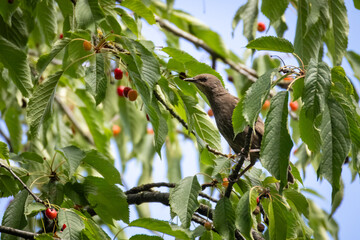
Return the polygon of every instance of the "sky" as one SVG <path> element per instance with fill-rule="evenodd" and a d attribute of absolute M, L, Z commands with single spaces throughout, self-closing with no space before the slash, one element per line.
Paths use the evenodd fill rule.
<path fill-rule="evenodd" d="M 229 0 L 225 1 L 211 0 L 176 0 L 173 8 L 184 10 L 202 21 L 206 24 L 214 31 L 220 34 L 228 48 L 241 56 L 248 41 L 242 35 L 242 22 L 238 25 L 233 39 L 231 25 L 232 19 L 238 7 L 247 1 Z M 339 225 L 340 230 L 339 235 L 339 239 L 354 239 L 358 238 L 358 233 L 354 230 L 358 223 L 358 217 L 360 214 L 360 210 L 355 201 L 360 198 L 359 177 L 351 184 L 351 175 L 346 165 L 343 169 L 343 180 L 345 185 L 344 198 L 342 203 L 334 216 Z M 326 181 L 319 182 L 315 173 L 310 165 L 307 170 L 304 186 L 314 189 L 324 196 L 325 200 L 309 195 L 306 196 L 312 199 L 322 208 L 329 212 L 331 208 L 331 185 Z M 193 143 L 189 140 L 181 139 L 181 147 L 183 150 L 183 157 L 181 163 L 183 178 L 187 176 L 192 176 L 200 172 L 199 167 L 197 164 L 198 152 Z M 345 3 L 348 10 L 348 15 L 350 26 L 348 50 L 356 50 L 360 37 L 356 24 L 360 22 L 360 16 L 359 11 L 354 8 L 352 1 L 346 0 Z M 134 187 L 141 173 L 141 166 L 135 160 L 131 160 L 123 177 L 126 183 L 129 188 Z M 166 46 L 164 34 L 159 31 L 157 26 L 150 26 L 144 23 L 143 28 L 143 34 L 146 39 L 153 41 L 156 46 Z M 156 155 L 153 166 L 154 166 L 153 182 L 167 181 L 166 176 L 167 168 L 165 159 L 162 160 Z M 289 28 L 284 37 L 293 43 L 296 27 L 297 11 L 290 7 L 285 14 L 287 23 Z M 204 51 L 196 49 L 192 44 L 184 40 L 181 40 L 181 49 L 187 52 L 200 61 L 210 64 L 208 54 Z M 152 217 L 164 220 L 170 220 L 169 207 L 153 203 L 151 206 Z M 351 79 L 357 87 L 358 94 L 360 88 L 358 82 L 353 76 L 352 71 L 345 59 L 343 59 L 343 66 Z M 149 232 L 137 228 L 128 228 L 124 230 L 130 235 Z M 4 208 L 10 199 L 0 199 L 0 221 L 4 213 Z M 287 64 L 296 64 L 298 63 L 287 55 L 276 53 L 285 60 Z M 136 212 L 134 206 L 130 206 L 130 217 L 132 221 L 137 218 Z M 222 64 L 218 64 L 217 71 L 222 75 L 224 79 L 227 77 Z M 270 29 L 267 33 L 257 33 L 257 37 L 268 35 L 275 35 L 274 29 Z M 234 95 L 236 92 L 232 84 L 225 80 L 226 86 Z M 268 27 L 269 21 L 260 13 L 259 20 L 264 22 Z M 117 166 L 120 167 L 118 156 L 115 149 L 115 153 Z M 223 140 L 223 149 L 226 149 L 226 144 Z M 297 160 L 292 156 L 292 163 Z M 166 236 L 165 239 L 173 239 Z M 4 128 L 0 122 L 0 127 Z M 4 140 L 0 136 L 0 141 Z M 167 189 L 161 189 L 160 190 L 167 191 Z M 165 156 L 165 152 L 161 155 Z"/>

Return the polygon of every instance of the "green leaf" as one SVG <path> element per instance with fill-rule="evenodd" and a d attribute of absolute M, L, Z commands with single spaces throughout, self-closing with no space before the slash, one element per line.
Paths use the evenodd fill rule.
<path fill-rule="evenodd" d="M 230 240 L 235 239 L 235 213 L 232 207 L 232 205 L 229 199 L 225 197 L 223 197 L 217 202 L 214 213 L 214 218 L 213 222 L 217 230 L 222 238 Z"/>
<path fill-rule="evenodd" d="M 348 123 L 346 119 L 346 115 L 343 110 L 340 104 L 331 98 L 327 99 L 327 104 L 324 110 L 323 117 L 321 127 L 321 135 L 323 143 L 322 146 L 322 152 L 321 161 L 317 172 L 319 176 L 323 176 L 329 181 L 333 189 L 332 194 L 332 198 L 333 202 L 336 194 L 340 189 L 340 182 L 342 166 L 348 153 L 349 153 L 351 141 L 350 140 L 349 128 Z"/>
<path fill-rule="evenodd" d="M 325 102 L 329 95 L 331 85 L 330 70 L 326 63 L 322 62 L 318 63 L 312 59 L 310 62 L 304 82 L 304 87 L 302 99 L 304 104 L 302 108 L 303 108 L 306 116 L 311 120 L 313 120 L 320 114 L 324 111 Z"/>
<path fill-rule="evenodd" d="M 224 83 L 221 75 L 218 73 L 208 65 L 197 61 L 196 59 L 189 54 L 185 52 L 178 49 L 169 47 L 166 47 L 162 49 L 162 51 L 168 54 L 174 60 L 183 64 L 189 72 L 187 73 L 191 76 L 195 76 L 199 74 L 208 73 L 213 75 L 217 77 L 222 83 L 224 86 Z"/>
<path fill-rule="evenodd" d="M 245 97 L 243 101 L 243 115 L 247 122 L 246 126 L 247 125 L 253 126 L 257 120 L 262 107 L 270 92 L 272 79 L 274 75 L 274 72 L 278 69 L 271 69 L 264 74 L 260 76 L 257 80 L 246 92 Z M 238 132 L 235 132 L 235 136 Z"/>
<path fill-rule="evenodd" d="M 302 108 L 300 112 L 299 121 L 300 135 L 303 142 L 305 142 L 308 147 L 311 151 L 315 153 L 319 152 L 321 144 L 321 139 L 319 130 L 318 125 L 319 125 L 319 121 L 315 119 L 315 120 L 312 119 L 306 116 L 304 108 Z M 319 116 L 318 119 L 320 118 Z"/>
<path fill-rule="evenodd" d="M 57 12 L 56 5 L 54 0 L 44 0 L 37 3 L 36 8 L 36 18 L 43 36 L 47 45 L 51 46 L 56 34 L 57 30 Z"/>
<path fill-rule="evenodd" d="M 284 15 L 276 21 L 272 23 L 272 25 L 275 30 L 278 37 L 282 38 L 286 30 L 288 30 L 288 27 L 285 21 L 285 17 Z"/>
<path fill-rule="evenodd" d="M 189 228 L 192 218 L 192 216 L 200 204 L 197 200 L 198 195 L 201 190 L 201 187 L 198 181 L 196 176 L 190 176 L 181 180 L 176 186 L 170 193 L 170 197 L 169 201 L 172 211 L 178 215 L 182 223 L 185 228 Z"/>
<path fill-rule="evenodd" d="M 45 82 L 38 86 L 31 98 L 30 97 L 29 104 L 27 110 L 27 120 L 30 126 L 30 131 L 32 138 L 36 138 L 40 125 L 50 117 L 52 109 L 53 102 L 57 84 L 63 72 L 60 71 L 56 73 L 48 77 L 48 78 Z"/>
<path fill-rule="evenodd" d="M 24 15 L 20 8 L 16 8 L 20 2 L 16 1 L 12 4 L 9 4 L 5 1 L 0 1 L 0 13 L 5 10 L 3 17 L 4 19 L 0 18 L 0 35 L 21 49 L 24 49 L 28 41 L 29 33 L 28 28 L 28 24 L 29 24 L 28 20 Z M 16 7 L 13 10 L 12 7 Z M 16 9 L 16 11 L 12 11 Z M 5 4 L 5 6 L 2 5 Z"/>
<path fill-rule="evenodd" d="M 141 234 L 138 234 L 131 236 L 129 240 L 163 240 L 163 238 L 159 236 L 152 236 Z"/>
<path fill-rule="evenodd" d="M 252 239 L 251 230 L 253 223 L 250 206 L 250 195 L 248 190 L 247 192 L 242 195 L 237 205 L 235 213 L 236 218 L 235 221 L 235 225 L 236 227 L 246 239 Z"/>
<path fill-rule="evenodd" d="M 224 173 L 228 174 L 229 173 L 229 169 L 231 169 L 231 160 L 232 159 L 223 157 L 219 157 L 214 160 L 215 164 L 213 171 L 211 175 L 214 176 L 215 176 L 220 173 Z"/>
<path fill-rule="evenodd" d="M 133 221 L 129 224 L 129 226 L 134 227 L 140 227 L 153 231 L 155 231 L 170 235 L 175 237 L 179 239 L 185 239 L 183 240 L 191 239 L 188 233 L 184 231 L 185 230 L 180 228 L 176 225 L 169 224 L 167 221 L 165 221 L 149 218 L 141 218 Z"/>
<path fill-rule="evenodd" d="M 42 157 L 36 153 L 32 152 L 24 152 L 17 156 L 13 157 L 12 156 L 12 160 L 21 161 L 33 161 L 39 163 L 43 163 L 44 161 L 43 157 Z"/>
<path fill-rule="evenodd" d="M 293 189 L 289 188 L 285 190 L 284 191 L 284 196 L 286 197 L 287 201 L 292 201 L 298 212 L 302 214 L 307 218 L 309 217 L 309 204 L 307 200 L 304 195 L 303 195 L 299 192 Z"/>
<path fill-rule="evenodd" d="M 262 139 L 260 155 L 261 162 L 265 169 L 266 169 L 276 178 L 281 181 L 280 186 L 281 190 L 287 183 L 287 178 L 289 162 L 289 157 L 293 144 L 290 137 L 287 127 L 288 105 L 288 95 L 287 91 L 283 91 L 276 94 L 272 99 L 270 109 L 267 115 L 265 125 L 265 131 L 264 135 Z"/>
<path fill-rule="evenodd" d="M 105 135 L 103 126 L 104 122 L 102 114 L 96 108 L 93 99 L 88 92 L 83 89 L 77 89 L 76 92 L 77 96 L 81 99 L 84 105 L 79 108 L 88 126 L 92 136 L 93 136 L 96 148 L 102 153 L 106 155 L 106 156 L 110 156 L 109 147 L 109 136 Z"/>
<path fill-rule="evenodd" d="M 294 51 L 294 47 L 291 42 L 283 38 L 281 38 L 270 36 L 265 36 L 253 40 L 248 43 L 246 47 L 250 49 L 262 50 L 277 51 L 282 52 L 293 53 Z"/>
<path fill-rule="evenodd" d="M 16 10 L 20 2 L 16 1 L 15 1 L 11 4 L 10 5 L 8 1 L 0 1 L 0 14 L 4 20 L 7 25 L 11 26 L 12 24 L 12 20 L 11 18 Z"/>
<path fill-rule="evenodd" d="M 328 31 L 326 35 L 326 39 L 325 41 L 327 45 L 328 50 L 331 54 L 332 60 L 333 65 L 341 65 L 342 60 L 346 52 L 347 47 L 348 43 L 349 25 L 347 14 L 346 6 L 345 5 L 344 0 L 333 0 L 328 2 L 329 6 L 329 10 L 331 22 L 331 26 Z"/>
<path fill-rule="evenodd" d="M 25 206 L 25 210 L 24 214 L 29 217 L 33 217 L 37 215 L 40 211 L 44 211 L 46 210 L 46 206 L 44 204 L 36 202 L 31 202 L 31 203 Z"/>
<path fill-rule="evenodd" d="M 8 147 L 6 143 L 0 141 L 0 158 L 5 159 L 3 160 L 8 160 L 9 158 L 9 151 Z"/>
<path fill-rule="evenodd" d="M 20 230 L 21 230 L 27 225 L 27 221 L 24 214 L 24 207 L 27 199 L 28 193 L 28 192 L 24 189 L 16 195 L 14 199 L 11 202 L 5 211 L 2 221 L 2 226 L 14 228 Z M 17 237 L 13 235 L 3 234 L 2 233 L 1 240 L 15 240 L 18 238 Z"/>
<path fill-rule="evenodd" d="M 60 209 L 58 213 L 58 224 L 59 226 L 63 226 L 63 224 L 66 224 L 66 228 L 61 232 L 57 232 L 58 236 L 62 239 L 76 240 L 81 238 L 81 233 L 82 231 L 85 227 L 83 220 L 80 216 L 70 209 Z"/>
<path fill-rule="evenodd" d="M 64 39 L 57 40 L 53 46 L 50 53 L 43 55 L 40 57 L 37 63 L 36 68 L 39 73 L 39 75 L 40 77 L 46 68 L 57 55 L 60 51 L 66 47 L 70 43 L 71 39 L 67 38 L 62 38 Z"/>
<path fill-rule="evenodd" d="M 315 23 L 310 26 L 307 26 L 307 21 L 309 18 L 309 5 L 307 0 L 299 0 L 297 8 L 298 10 L 298 18 L 297 22 L 296 33 L 294 42 L 295 52 L 302 60 L 303 64 L 308 65 L 311 58 L 318 59 L 320 54 L 320 50 L 323 44 L 323 37 L 328 24 L 329 18 L 326 7 L 320 11 L 320 15 L 318 19 Z M 300 59 L 298 64 L 301 64 Z"/>
<path fill-rule="evenodd" d="M 275 21 L 279 20 L 284 13 L 289 3 L 288 0 L 280 0 L 276 1 L 268 0 L 263 0 L 262 3 L 261 8 L 261 12 L 268 18 L 269 18 L 271 23 L 275 22 Z"/>
<path fill-rule="evenodd" d="M 131 15 L 127 13 L 128 12 L 123 9 L 119 8 L 116 8 L 115 10 L 119 15 L 121 18 L 123 22 L 127 27 L 129 29 L 138 37 L 138 27 L 135 21 Z"/>
<path fill-rule="evenodd" d="M 68 146 L 68 147 L 57 149 L 57 153 L 58 152 L 63 155 L 63 156 L 66 160 L 69 166 L 69 178 L 71 178 L 76 171 L 84 157 L 85 157 L 85 153 L 80 149 L 75 146 Z"/>
<path fill-rule="evenodd" d="M 11 42 L 0 36 L 0 62 L 2 62 L 5 68 L 9 69 L 9 74 L 11 78 L 17 87 L 25 97 L 29 96 L 33 86 L 31 80 L 30 68 L 27 61 L 27 56 L 24 51 L 19 48 Z"/>
<path fill-rule="evenodd" d="M 111 160 L 99 152 L 96 151 L 96 150 L 92 150 L 87 152 L 85 158 L 83 158 L 83 161 L 91 166 L 103 176 L 106 181 L 110 184 L 114 184 L 118 183 L 122 185 L 121 178 L 119 171 L 113 165 Z"/>
<path fill-rule="evenodd" d="M 356 53 L 353 51 L 349 51 L 346 53 L 346 57 L 352 68 L 354 73 L 354 75 L 359 81 L 360 79 L 360 55 Z"/>
<path fill-rule="evenodd" d="M 102 54 L 95 54 L 95 64 L 87 68 L 85 78 L 86 86 L 89 91 L 94 97 L 97 105 L 103 101 L 104 100 L 107 87 L 107 82 L 108 80 L 105 73 L 105 67 L 104 58 Z"/>
<path fill-rule="evenodd" d="M 82 29 L 86 29 L 89 27 L 94 29 L 95 27 L 95 23 L 98 22 L 104 18 L 104 14 L 99 5 L 99 1 L 95 0 L 79 0 L 76 2 L 75 11 L 75 15 L 77 22 L 78 28 Z"/>
<path fill-rule="evenodd" d="M 98 239 L 111 240 L 111 239 L 106 233 L 95 221 L 91 219 L 86 219 L 88 220 L 84 221 L 85 225 L 85 229 L 83 230 L 83 234 L 84 234 L 90 239 Z"/>
<path fill-rule="evenodd" d="M 272 201 L 270 201 L 269 206 L 268 212 L 269 222 L 269 228 L 268 226 L 269 231 L 270 239 L 283 240 L 287 239 L 286 238 L 287 232 L 287 221 L 286 217 L 287 211 L 283 203 L 276 200 Z"/>
<path fill-rule="evenodd" d="M 354 0 L 353 3 L 354 3 L 354 7 L 359 10 L 360 10 L 360 2 L 356 0 Z"/>
<path fill-rule="evenodd" d="M 334 67 L 331 71 L 332 86 L 331 87 L 331 93 L 342 107 L 346 114 L 346 117 L 349 125 L 350 135 L 352 141 L 355 146 L 360 147 L 360 122 L 359 107 L 354 97 L 354 90 L 352 85 L 350 81 L 346 76 L 346 74 L 343 68 L 339 66 L 340 67 Z"/>
<path fill-rule="evenodd" d="M 249 0 L 249 1 L 238 9 L 233 19 L 232 24 L 233 34 L 234 36 L 234 30 L 238 24 L 241 18 L 243 20 L 244 24 L 243 30 L 243 34 L 247 39 L 249 41 L 253 40 L 255 37 L 255 31 L 257 22 L 256 21 L 258 14 L 258 0 Z"/>
<path fill-rule="evenodd" d="M 193 128 L 195 129 L 198 136 L 207 143 L 213 148 L 221 152 L 221 140 L 219 132 L 212 121 L 211 121 L 209 117 L 194 101 L 192 97 L 180 94 L 185 106 L 185 108 L 187 115 L 188 121 Z"/>
<path fill-rule="evenodd" d="M 21 111 L 19 107 L 15 105 L 16 106 L 13 105 L 8 108 L 5 114 L 5 122 L 10 135 L 11 145 L 13 149 L 11 150 L 15 153 L 18 153 L 20 149 L 21 143 L 22 133 L 22 129 L 20 119 L 21 115 Z"/>
<path fill-rule="evenodd" d="M 238 135 L 237 134 L 242 132 L 248 124 L 243 114 L 244 109 L 244 98 L 243 98 L 239 100 L 239 101 L 233 112 L 232 118 L 232 122 L 234 131 L 234 136 Z"/>
<path fill-rule="evenodd" d="M 136 0 L 125 0 L 121 2 L 121 5 L 131 10 L 135 13 L 142 17 L 151 25 L 156 23 L 154 14 L 153 13 L 143 2 L 144 1 Z"/>
<path fill-rule="evenodd" d="M 105 179 L 96 177 L 89 176 L 85 178 L 84 185 L 86 197 L 90 204 L 94 206 L 94 210 L 101 219 L 108 224 L 112 225 L 114 220 L 121 220 L 128 224 L 129 220 L 129 210 L 126 196 L 121 189 L 114 185 L 108 183 Z"/>

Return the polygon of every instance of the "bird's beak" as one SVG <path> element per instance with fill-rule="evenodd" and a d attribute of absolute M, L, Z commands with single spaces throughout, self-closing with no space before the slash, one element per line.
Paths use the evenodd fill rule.
<path fill-rule="evenodd" d="M 197 79 L 193 78 L 186 78 L 182 80 L 185 80 L 183 81 L 192 82 L 197 82 Z"/>

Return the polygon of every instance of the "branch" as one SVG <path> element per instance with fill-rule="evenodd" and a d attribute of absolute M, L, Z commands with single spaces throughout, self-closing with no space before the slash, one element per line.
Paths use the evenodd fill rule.
<path fill-rule="evenodd" d="M 36 239 L 34 238 L 40 234 L 38 234 L 21 230 L 16 229 L 9 227 L 4 226 L 0 226 L 0 232 L 5 233 L 4 236 L 3 234 L 4 239 L 6 235 L 5 234 L 9 234 L 14 236 L 21 237 L 25 239 Z"/>
<path fill-rule="evenodd" d="M 231 174 L 230 174 L 228 179 L 229 183 L 228 187 L 226 189 L 225 193 L 225 197 L 229 198 L 234 184 L 237 180 L 239 177 L 239 171 L 240 171 L 243 164 L 249 153 L 250 149 L 251 138 L 253 130 L 250 126 L 246 135 L 246 136 L 244 148 L 243 148 L 241 153 L 238 155 L 240 155 L 240 159 L 237 164 L 236 164 L 234 169 Z M 242 175 L 245 171 L 244 171 L 240 174 Z"/>
<path fill-rule="evenodd" d="M 175 112 L 171 107 L 167 105 L 165 101 L 161 97 L 155 89 L 154 92 L 153 90 L 154 95 L 163 106 L 168 110 L 170 114 L 180 122 L 183 127 L 189 131 L 189 128 L 186 122 L 178 115 Z M 216 155 L 219 155 L 228 158 L 229 156 L 214 149 L 209 146 L 210 145 L 206 143 L 206 147 L 208 150 L 210 152 Z M 195 137 L 197 136 L 195 131 L 191 130 L 190 133 L 192 133 Z"/>
<path fill-rule="evenodd" d="M 160 182 L 158 183 L 151 183 L 138 186 L 131 189 L 125 192 L 125 194 L 133 194 L 138 193 L 144 191 L 149 191 L 151 188 L 156 187 L 166 187 L 173 188 L 175 187 L 175 183 L 172 183 Z"/>
<path fill-rule="evenodd" d="M 69 119 L 70 121 L 80 133 L 90 144 L 94 145 L 94 141 L 91 135 L 90 135 L 84 131 L 78 123 L 69 107 L 62 102 L 60 98 L 56 95 L 55 96 L 55 100 L 59 105 L 61 109 L 62 109 Z"/>
<path fill-rule="evenodd" d="M 12 168 L 8 167 L 5 165 L 1 163 L 0 164 L 0 168 L 2 167 L 4 168 L 12 174 L 14 178 L 18 180 L 22 185 L 29 193 L 34 199 L 35 201 L 45 205 L 45 202 L 35 195 L 27 186 L 11 169 Z"/>
<path fill-rule="evenodd" d="M 191 42 L 195 45 L 202 48 L 206 51 L 214 58 L 221 59 L 224 63 L 228 64 L 231 68 L 243 75 L 247 77 L 250 81 L 254 82 L 256 81 L 258 77 L 256 71 L 244 65 L 239 63 L 237 64 L 231 60 L 220 55 L 210 47 L 202 40 L 187 32 L 171 24 L 167 21 L 162 19 L 157 16 L 155 16 L 156 21 L 158 22 L 161 27 L 172 33 L 177 36 L 181 37 Z"/>

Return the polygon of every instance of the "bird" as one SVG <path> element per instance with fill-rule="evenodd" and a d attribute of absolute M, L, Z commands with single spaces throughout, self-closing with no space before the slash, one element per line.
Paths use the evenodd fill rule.
<path fill-rule="evenodd" d="M 251 127 L 247 126 L 242 133 L 238 133 L 235 137 L 233 128 L 232 119 L 233 112 L 239 101 L 239 99 L 228 92 L 223 86 L 220 80 L 215 76 L 211 74 L 201 74 L 191 78 L 185 78 L 184 81 L 194 83 L 199 90 L 204 94 L 208 101 L 213 112 L 218 130 L 236 154 L 240 153 L 244 147 L 247 133 Z M 259 116 L 254 126 L 254 130 L 252 136 L 251 149 L 260 149 L 262 137 L 264 134 L 264 123 Z M 260 151 L 250 152 L 250 166 L 254 165 L 257 160 L 260 156 Z M 294 178 L 290 171 L 291 169 L 289 165 L 288 178 L 288 182 L 292 183 L 294 182 Z"/>

